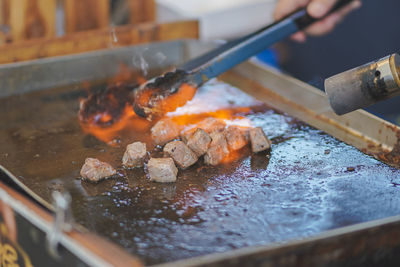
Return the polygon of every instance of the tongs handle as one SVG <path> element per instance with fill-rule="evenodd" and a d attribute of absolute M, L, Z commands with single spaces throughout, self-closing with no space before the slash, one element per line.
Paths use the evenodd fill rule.
<path fill-rule="evenodd" d="M 317 19 L 310 16 L 307 12 L 306 7 L 293 13 L 274 23 L 260 29 L 250 34 L 235 40 L 229 42 L 209 52 L 186 63 L 179 68 L 187 72 L 192 74 L 191 81 L 199 86 L 210 79 L 216 77 L 226 71 L 256 54 L 261 52 L 277 42 L 282 40 L 322 19 Z M 343 7 L 354 0 L 341 0 L 335 5 L 325 17 Z"/>
<path fill-rule="evenodd" d="M 273 44 L 310 25 L 318 20 L 308 15 L 306 9 L 302 9 L 293 13 L 286 17 L 276 22 L 250 34 L 236 40 L 229 42 L 222 46 L 188 62 L 179 68 L 156 78 L 142 85 L 139 89 L 134 91 L 134 110 L 137 115 L 151 119 L 161 116 L 166 112 L 162 107 L 162 103 L 170 96 L 179 91 L 183 83 L 189 84 L 196 88 L 200 86 L 207 81 L 219 75 L 256 54 L 264 50 Z M 333 12 L 354 0 L 342 0 L 337 3 L 329 13 Z M 174 110 L 183 103 L 185 99 L 181 99 L 182 101 L 175 105 L 169 105 L 169 110 Z"/>

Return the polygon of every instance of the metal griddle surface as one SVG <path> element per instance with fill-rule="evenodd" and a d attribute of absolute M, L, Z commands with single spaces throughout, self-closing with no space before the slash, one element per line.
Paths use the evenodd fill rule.
<path fill-rule="evenodd" d="M 0 100 L 0 162 L 30 188 L 49 202 L 51 190 L 67 190 L 72 196 L 72 209 L 75 220 L 87 228 L 119 244 L 149 264 L 159 263 L 249 246 L 281 242 L 315 235 L 325 230 L 400 214 L 400 171 L 390 167 L 333 138 L 290 117 L 264 107 L 247 116 L 256 126 L 261 126 L 273 142 L 272 153 L 254 155 L 244 150 L 242 158 L 230 164 L 217 167 L 206 167 L 200 164 L 180 173 L 176 184 L 160 184 L 149 182 L 142 170 L 126 171 L 126 177 L 108 180 L 95 185 L 79 181 L 79 171 L 86 157 L 96 157 L 119 167 L 125 144 L 135 140 L 148 141 L 145 134 L 131 133 L 121 138 L 121 147 L 111 147 L 82 132 L 77 119 L 78 99 L 86 94 L 83 89 L 65 87 L 8 97 Z M 241 105 L 255 102 L 238 90 L 226 84 L 214 82 L 202 88 L 196 97 L 210 99 L 208 93 L 216 89 L 228 105 Z M 351 166 L 355 171 L 348 170 Z"/>

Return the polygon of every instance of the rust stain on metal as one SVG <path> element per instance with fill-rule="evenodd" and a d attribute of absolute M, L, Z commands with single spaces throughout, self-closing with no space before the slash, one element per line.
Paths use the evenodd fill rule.
<path fill-rule="evenodd" d="M 388 163 L 396 167 L 400 167 L 400 131 L 396 128 L 389 125 L 387 125 L 388 128 L 396 133 L 397 141 L 392 151 L 388 152 L 384 152 L 376 153 L 374 156 L 378 158 L 378 159 Z"/>

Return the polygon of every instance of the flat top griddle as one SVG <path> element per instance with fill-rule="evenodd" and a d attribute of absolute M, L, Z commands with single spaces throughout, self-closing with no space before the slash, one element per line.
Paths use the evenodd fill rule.
<path fill-rule="evenodd" d="M 116 147 L 110 146 L 83 132 L 77 118 L 78 100 L 86 95 L 86 90 L 78 86 L 56 88 L 0 98 L 0 162 L 32 190 L 49 202 L 52 190 L 66 190 L 72 195 L 72 209 L 75 220 L 88 229 L 108 238 L 144 260 L 146 264 L 160 263 L 244 247 L 298 239 L 314 235 L 326 230 L 400 214 L 400 170 L 388 166 L 344 143 L 291 117 L 259 104 L 239 90 L 224 83 L 214 81 L 200 89 L 196 97 L 200 99 L 214 99 L 218 104 L 208 108 L 251 106 L 253 111 L 244 115 L 256 126 L 262 127 L 273 143 L 271 153 L 252 154 L 246 149 L 241 151 L 242 157 L 230 164 L 213 167 L 204 166 L 200 163 L 180 173 L 175 184 L 160 184 L 149 182 L 142 170 L 119 170 L 122 177 L 105 181 L 95 185 L 78 180 L 79 171 L 86 157 L 96 157 L 118 167 L 126 144 L 139 139 L 151 144 L 151 140 L 142 132 L 122 132 Z M 103 88 L 106 84 L 96 83 L 91 88 Z M 214 92 L 227 98 L 215 97 Z"/>

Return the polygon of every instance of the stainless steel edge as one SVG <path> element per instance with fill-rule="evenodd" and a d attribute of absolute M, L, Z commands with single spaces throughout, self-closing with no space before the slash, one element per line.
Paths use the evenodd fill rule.
<path fill-rule="evenodd" d="M 13 181 L 16 185 L 18 187 L 23 191 L 25 192 L 30 196 L 36 201 L 43 206 L 48 209 L 48 210 L 53 212 L 54 211 L 54 207 L 37 194 L 23 183 L 14 175 L 1 165 L 0 166 L 0 172 L 2 172 Z"/>
<path fill-rule="evenodd" d="M 182 63 L 189 58 L 192 58 L 206 52 L 217 45 L 214 43 L 203 43 L 193 40 L 177 40 L 179 41 L 161 42 L 115 48 L 65 56 L 61 56 L 0 65 L 0 97 L 56 87 L 77 84 L 81 82 L 88 81 L 102 80 L 113 77 L 121 71 L 122 66 L 126 67 L 133 71 L 140 71 L 144 77 L 148 75 L 147 70 L 148 66 L 156 66 L 161 70 Z"/>
<path fill-rule="evenodd" d="M 259 91 L 255 91 L 250 88 L 241 87 L 242 90 L 265 102 L 276 109 L 283 111 L 359 149 L 369 149 L 371 144 L 386 151 L 391 151 L 398 142 L 397 134 L 400 128 L 365 111 L 356 111 L 341 117 L 334 114 L 324 93 L 305 83 L 270 68 L 258 62 L 253 61 L 242 64 L 233 70 L 233 72 L 246 77 L 260 85 Z M 69 56 L 18 63 L 7 64 L 0 66 L 0 98 L 12 94 L 72 84 L 90 79 L 98 79 L 112 76 L 118 72 L 118 68 L 115 67 L 121 60 L 129 66 L 136 67 L 132 60 L 134 56 L 142 57 L 150 64 L 155 61 L 159 67 L 167 67 L 195 55 L 212 47 L 209 43 L 205 45 L 197 41 L 185 40 L 128 47 Z M 211 264 L 216 264 L 228 258 L 236 259 L 253 255 L 264 254 L 258 258 L 267 258 L 270 253 L 288 247 L 293 251 L 312 243 L 321 243 L 325 240 L 367 231 L 387 227 L 398 230 L 400 223 L 400 217 L 397 216 L 328 231 L 309 239 L 258 247 L 252 247 L 165 264 L 160 266 L 193 266 Z M 161 62 L 157 62 L 158 57 L 146 52 L 153 49 L 159 49 L 168 58 Z M 400 238 L 397 243 L 393 243 L 394 246 L 400 246 Z M 45 84 L 40 83 L 49 78 Z M 116 65 L 110 68 L 106 65 Z M 341 244 L 334 247 L 339 249 Z M 116 64 L 108 64 L 112 61 Z"/>
<path fill-rule="evenodd" d="M 299 119 L 361 150 L 373 150 L 372 145 L 383 151 L 391 151 L 398 142 L 397 135 L 400 129 L 399 127 L 367 112 L 363 110 L 354 111 L 346 115 L 340 116 L 336 115 L 329 105 L 329 101 L 325 93 L 301 81 L 280 72 L 257 61 L 247 62 L 234 69 L 235 72 L 251 79 L 266 88 L 263 90 L 255 91 L 248 88 L 240 88 L 244 91 L 273 107 Z M 269 98 L 270 94 L 265 93 L 269 92 L 280 96 L 281 101 Z"/>
<path fill-rule="evenodd" d="M 117 74 L 121 71 L 122 65 L 132 70 L 139 70 L 144 69 L 144 76 L 146 76 L 146 67 L 150 65 L 154 65 L 160 68 L 165 68 L 182 61 L 183 41 L 176 41 L 167 43 L 156 43 L 110 49 L 78 54 L 41 59 L 16 63 L 4 64 L 0 65 L 0 97 L 4 97 L 9 95 L 62 86 L 76 84 L 85 81 L 92 81 L 110 78 Z M 154 51 L 162 51 L 162 53 L 154 53 Z"/>
<path fill-rule="evenodd" d="M 259 260 L 267 262 L 269 257 L 275 256 L 274 254 L 284 249 L 290 251 L 295 257 L 297 252 L 309 245 L 327 243 L 326 240 L 331 240 L 334 242 L 342 237 L 348 236 L 357 233 L 361 233 L 374 229 L 373 232 L 385 227 L 393 227 L 394 229 L 398 229 L 400 225 L 400 216 L 394 216 L 388 218 L 357 224 L 323 232 L 313 237 L 307 238 L 300 240 L 294 240 L 286 242 L 273 244 L 262 246 L 255 246 L 242 248 L 220 253 L 211 254 L 203 256 L 195 257 L 189 259 L 176 261 L 157 265 L 153 265 L 153 267 L 157 267 L 210 266 L 227 266 L 223 263 L 228 259 L 239 259 L 245 257 L 260 257 Z M 279 266 L 294 266 L 289 261 Z M 336 249 L 340 249 L 341 245 L 340 243 L 333 246 Z M 237 264 L 228 264 L 228 266 L 242 266 Z M 318 257 L 318 255 L 312 255 L 311 253 L 310 257 Z M 344 253 L 344 251 L 338 251 L 335 253 Z M 324 265 L 321 261 L 319 266 Z M 400 240 L 397 245 L 400 246 Z M 358 242 L 355 239 L 354 242 Z M 338 255 L 335 256 L 337 259 Z"/>
<path fill-rule="evenodd" d="M 50 232 L 52 229 L 52 224 L 49 223 L 44 219 L 38 215 L 21 202 L 10 196 L 4 189 L 0 188 L 0 200 L 11 207 L 13 210 L 28 220 L 40 230 L 46 233 Z M 113 266 L 107 262 L 103 259 L 88 249 L 84 247 L 75 240 L 63 233 L 60 233 L 60 245 L 64 246 L 68 250 L 79 258 L 84 262 L 90 266 Z"/>

